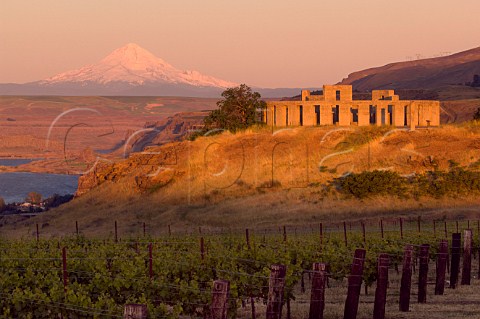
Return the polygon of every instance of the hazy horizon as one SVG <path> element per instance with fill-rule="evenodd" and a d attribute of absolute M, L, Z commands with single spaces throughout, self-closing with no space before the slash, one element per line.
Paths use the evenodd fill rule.
<path fill-rule="evenodd" d="M 224 80 L 261 87 L 319 87 L 323 84 L 338 82 L 352 72 L 389 63 L 454 53 L 478 47 L 477 14 L 480 10 L 480 1 L 467 0 L 452 6 L 450 1 L 423 1 L 419 3 L 411 0 L 389 3 L 378 0 L 370 0 L 353 3 L 349 1 L 323 1 L 306 0 L 290 3 L 267 0 L 260 2 L 249 0 L 238 3 L 212 1 L 144 1 L 140 4 L 133 1 L 92 1 L 59 2 L 52 0 L 30 3 L 5 0 L 0 3 L 0 83 L 23 83 L 44 79 L 59 73 L 97 62 L 117 48 L 131 42 L 136 43 L 177 68 L 195 70 Z"/>

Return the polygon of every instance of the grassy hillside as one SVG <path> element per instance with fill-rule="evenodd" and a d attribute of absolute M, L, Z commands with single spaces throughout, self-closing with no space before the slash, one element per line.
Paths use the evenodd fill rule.
<path fill-rule="evenodd" d="M 122 234 L 139 234 L 145 221 L 152 233 L 164 232 L 168 225 L 177 230 L 199 226 L 212 229 L 224 228 L 263 227 L 282 224 L 295 225 L 317 223 L 323 220 L 353 220 L 367 218 L 426 215 L 431 218 L 442 218 L 446 216 L 477 217 L 479 202 L 475 193 L 441 197 L 423 196 L 371 196 L 361 199 L 347 196 L 330 184 L 332 180 L 346 174 L 377 170 L 391 170 L 409 178 L 432 170 L 447 171 L 453 167 L 462 167 L 475 172 L 480 165 L 480 124 L 471 122 L 462 125 L 407 131 L 383 127 L 342 128 L 334 127 L 306 128 L 302 127 L 272 131 L 266 128 L 256 128 L 234 135 L 228 133 L 200 138 L 193 142 L 189 141 L 169 144 L 140 153 L 133 154 L 129 159 L 97 168 L 95 172 L 82 177 L 81 188 L 83 195 L 63 206 L 38 217 L 2 226 L 5 235 L 30 236 L 38 222 L 44 235 L 58 235 L 74 232 L 76 219 L 85 235 L 107 236 L 113 231 L 113 221 L 117 220 Z"/>

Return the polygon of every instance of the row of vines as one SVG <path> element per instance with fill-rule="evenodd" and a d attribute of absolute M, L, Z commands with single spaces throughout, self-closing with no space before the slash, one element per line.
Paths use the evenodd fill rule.
<path fill-rule="evenodd" d="M 430 257 L 434 261 L 440 235 L 427 228 L 419 232 L 410 229 L 402 235 L 394 229 L 371 233 L 365 237 L 359 229 L 348 230 L 348 242 L 343 231 L 333 228 L 320 232 L 316 229 L 286 234 L 281 232 L 257 233 L 250 231 L 248 242 L 243 233 L 173 235 L 153 238 L 148 237 L 124 239 L 117 242 L 110 240 L 87 239 L 81 235 L 58 239 L 22 240 L 0 240 L 0 317 L 12 318 L 122 318 L 123 305 L 131 303 L 146 304 L 152 318 L 204 317 L 208 315 L 213 279 L 224 279 L 230 281 L 229 317 L 235 317 L 243 302 L 251 300 L 266 301 L 271 264 L 282 264 L 287 266 L 285 297 L 286 302 L 295 301 L 297 288 L 303 281 L 303 275 L 310 273 L 313 262 L 323 262 L 329 264 L 328 273 L 331 280 L 342 280 L 348 276 L 355 248 L 364 248 L 367 252 L 363 277 L 364 284 L 369 287 L 376 281 L 377 258 L 380 253 L 389 253 L 392 267 L 398 268 L 403 256 L 403 249 L 406 244 L 431 244 Z M 478 233 L 474 244 L 478 250 Z M 61 252 L 65 246 L 65 256 Z"/>

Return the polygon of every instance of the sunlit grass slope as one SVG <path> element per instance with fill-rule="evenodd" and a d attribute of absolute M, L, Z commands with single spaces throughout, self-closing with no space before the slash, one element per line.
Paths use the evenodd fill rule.
<path fill-rule="evenodd" d="M 84 232 L 92 235 L 107 236 L 113 229 L 113 221 L 117 220 L 123 234 L 137 234 L 145 221 L 151 232 L 163 232 L 168 225 L 177 229 L 191 227 L 222 228 L 261 227 L 280 224 L 306 224 L 329 220 L 358 219 L 423 214 L 440 218 L 444 215 L 476 216 L 475 208 L 479 203 L 474 194 L 457 197 L 442 197 L 398 198 L 394 196 L 371 197 L 364 199 L 347 198 L 330 185 L 330 181 L 346 174 L 371 170 L 392 170 L 406 177 L 434 170 L 447 170 L 454 166 L 476 171 L 480 162 L 480 124 L 468 123 L 461 125 L 408 131 L 385 127 L 367 127 L 357 128 L 323 127 L 314 128 L 298 127 L 273 131 L 263 126 L 235 134 L 225 133 L 201 137 L 196 140 L 173 143 L 132 155 L 126 160 L 97 167 L 94 172 L 82 178 L 80 190 L 83 194 L 70 203 L 36 218 L 3 227 L 4 233 L 29 236 L 37 222 L 47 236 L 74 232 L 76 219 Z"/>

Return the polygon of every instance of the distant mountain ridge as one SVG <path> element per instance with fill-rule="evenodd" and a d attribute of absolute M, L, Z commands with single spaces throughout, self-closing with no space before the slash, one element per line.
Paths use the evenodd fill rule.
<path fill-rule="evenodd" d="M 97 63 L 84 66 L 78 69 L 60 73 L 43 80 L 22 84 L 8 83 L 0 84 L 0 95 L 26 95 L 103 96 L 179 96 L 202 97 L 218 97 L 227 88 L 239 85 L 230 81 L 220 79 L 191 70 L 180 70 L 132 42 L 122 47 L 117 49 Z M 393 63 L 356 72 L 350 74 L 339 83 L 352 85 L 354 89 L 361 92 L 376 89 L 437 89 L 445 86 L 463 84 L 472 81 L 475 74 L 480 74 L 480 47 L 443 57 Z M 302 88 L 259 88 L 251 86 L 254 90 L 260 92 L 263 98 L 277 98 L 293 96 L 299 94 Z M 313 90 L 313 88 L 303 88 Z"/>
<path fill-rule="evenodd" d="M 88 65 L 81 68 L 60 73 L 43 80 L 23 84 L 9 83 L 0 84 L 0 95 L 52 95 L 75 96 L 176 96 L 203 97 L 219 97 L 226 88 L 237 86 L 237 83 L 220 79 L 191 70 L 180 70 L 136 44 L 130 43 L 115 50 L 97 63 Z M 259 88 L 253 87 L 255 91 L 261 92 L 262 97 L 281 97 L 294 95 L 300 92 L 302 88 Z"/>
<path fill-rule="evenodd" d="M 132 85 L 141 85 L 149 83 L 161 83 L 190 85 L 200 87 L 211 87 L 224 88 L 236 86 L 237 84 L 232 82 L 221 80 L 208 75 L 204 75 L 197 71 L 182 71 L 176 68 L 134 43 L 130 43 L 118 49 L 117 49 L 96 64 L 88 65 L 78 69 L 61 73 L 39 82 L 42 85 L 52 85 L 57 83 L 80 82 L 92 82 L 100 84 L 105 84 L 119 82 L 123 82 Z"/>
<path fill-rule="evenodd" d="M 63 72 L 43 80 L 22 84 L 0 84 L 0 94 L 9 95 L 115 95 L 159 95 L 196 96 L 200 97 L 211 96 L 218 96 L 226 88 L 236 86 L 236 83 L 220 79 L 191 70 L 181 71 L 134 43 L 130 43 L 117 49 L 97 63 L 88 65 L 71 71 Z"/>
<path fill-rule="evenodd" d="M 391 63 L 384 66 L 371 68 L 359 71 L 349 74 L 347 78 L 343 79 L 339 84 L 351 84 L 355 90 L 364 91 L 369 91 L 375 89 L 436 89 L 445 86 L 463 84 L 471 82 L 475 74 L 480 74 L 480 47 L 472 49 L 447 56 L 441 57 L 410 61 Z"/>

